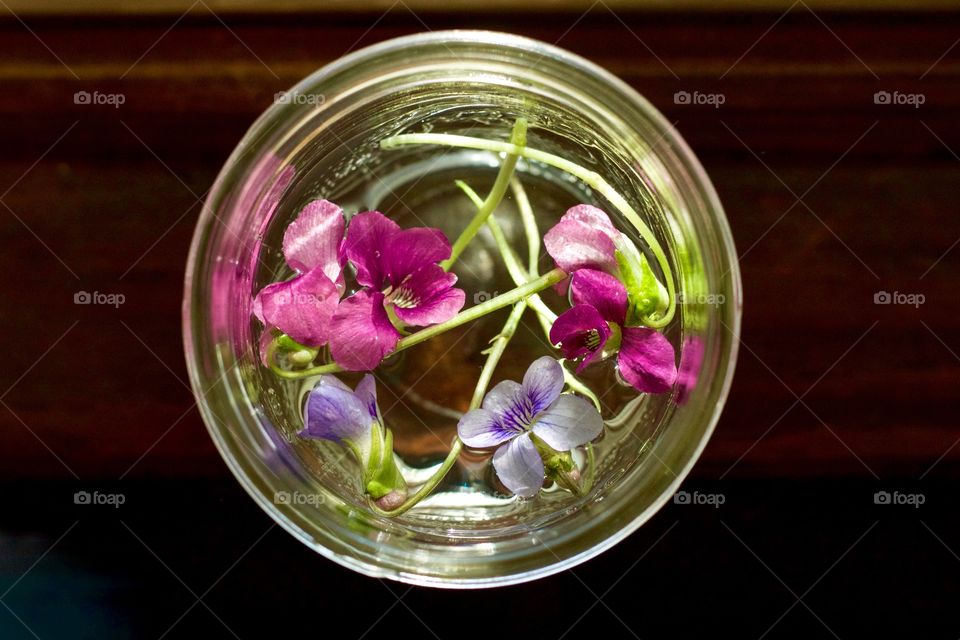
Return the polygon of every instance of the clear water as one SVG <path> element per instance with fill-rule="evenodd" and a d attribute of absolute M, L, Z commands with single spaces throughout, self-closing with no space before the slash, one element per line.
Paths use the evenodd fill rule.
<path fill-rule="evenodd" d="M 485 357 L 481 353 L 501 328 L 510 309 L 502 310 L 389 358 L 376 372 L 379 402 L 386 424 L 393 431 L 395 447 L 411 490 L 428 478 L 444 459 L 455 436 L 458 418 L 466 411 Z M 387 175 L 367 176 L 336 196 L 322 190 L 306 176 L 284 197 L 284 203 L 302 203 L 319 196 L 334 199 L 348 212 L 377 209 L 404 226 L 437 226 L 453 241 L 474 214 L 476 208 L 453 183 L 462 178 L 482 196 L 490 189 L 497 170 L 497 161 L 489 152 L 449 151 L 406 166 Z M 407 526 L 442 524 L 464 536 L 536 518 L 539 524 L 564 514 L 581 500 L 554 486 L 547 486 L 540 497 L 521 503 L 500 485 L 490 464 L 491 452 L 466 450 L 440 486 L 415 509 L 402 517 Z M 580 378 L 600 397 L 607 428 L 595 445 L 595 469 L 589 470 L 584 449 L 574 453 L 582 473 L 595 476 L 594 490 L 582 500 L 602 499 L 602 495 L 630 465 L 640 460 L 661 419 L 661 402 L 640 396 L 619 378 L 612 360 L 588 368 Z M 267 408 L 271 420 L 293 444 L 320 483 L 357 508 L 365 504 L 359 487 L 359 466 L 346 449 L 333 443 L 301 439 L 295 435 L 302 425 L 301 407 L 316 379 L 288 382 L 262 370 L 261 379 L 268 388 Z M 591 202 L 611 212 L 594 194 L 564 173 L 520 161 L 518 170 L 543 235 L 574 203 Z M 485 228 L 465 251 L 453 269 L 467 295 L 467 307 L 514 288 L 490 234 Z M 560 356 L 551 348 L 533 311 L 527 311 L 498 368 L 491 385 L 503 379 L 520 380 L 530 362 L 543 355 Z M 526 262 L 526 239 L 510 192 L 495 214 L 518 255 Z M 271 251 L 261 258 L 281 279 L 290 275 L 278 251 Z M 542 293 L 545 302 L 558 314 L 569 307 L 566 300 L 551 290 Z M 553 269 L 552 259 L 541 249 L 540 273 Z M 276 218 L 289 222 L 297 211 L 283 211 L 283 202 Z M 338 374 L 351 387 L 360 379 L 360 374 Z"/>

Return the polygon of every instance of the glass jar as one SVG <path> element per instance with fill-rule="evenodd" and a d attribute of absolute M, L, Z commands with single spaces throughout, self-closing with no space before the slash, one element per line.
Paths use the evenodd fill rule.
<path fill-rule="evenodd" d="M 198 222 L 187 268 L 183 315 L 186 356 L 194 391 L 211 436 L 237 479 L 273 519 L 318 553 L 365 574 L 421 585 L 471 587 L 513 584 L 555 573 L 594 556 L 636 530 L 670 498 L 701 453 L 717 421 L 731 382 L 737 349 L 741 303 L 738 263 L 727 222 L 711 183 L 684 141 L 655 108 L 620 80 L 590 62 L 555 47 L 512 35 L 474 31 L 447 31 L 397 38 L 350 54 L 325 67 L 283 94 L 253 125 L 221 170 Z M 677 316 L 664 332 L 678 350 L 680 377 L 672 393 L 638 397 L 607 367 L 586 380 L 604 399 L 605 436 L 597 445 L 592 487 L 583 498 L 551 490 L 532 502 L 464 491 L 490 471 L 488 461 L 467 451 L 435 497 L 396 519 L 378 516 L 366 508 L 352 460 L 336 444 L 299 439 L 302 399 L 315 380 L 292 383 L 278 378 L 261 365 L 261 328 L 251 315 L 252 296 L 265 285 L 289 275 L 279 250 L 283 231 L 305 203 L 323 196 L 349 211 L 378 209 L 401 223 L 436 226 L 453 238 L 472 216 L 471 204 L 452 184 L 463 177 L 481 194 L 490 184 L 499 161 L 491 152 L 431 146 L 383 150 L 378 141 L 396 134 L 416 132 L 455 133 L 505 141 L 517 117 L 529 120 L 527 146 L 565 157 L 604 177 L 643 217 L 667 253 L 678 294 Z M 381 403 L 412 481 L 427 476 L 447 453 L 480 367 L 476 355 L 499 326 L 493 317 L 388 360 L 379 374 Z M 521 160 L 516 169 L 528 186 L 542 233 L 551 227 L 572 203 L 589 202 L 604 208 L 622 231 L 636 237 L 635 227 L 585 184 L 544 164 Z M 511 287 L 490 241 L 479 236 L 456 269 L 470 304 Z M 498 378 L 519 379 L 530 360 L 551 350 L 532 322 L 514 338 L 522 357 L 504 359 Z M 519 248 L 518 226 L 506 218 L 504 229 Z"/>

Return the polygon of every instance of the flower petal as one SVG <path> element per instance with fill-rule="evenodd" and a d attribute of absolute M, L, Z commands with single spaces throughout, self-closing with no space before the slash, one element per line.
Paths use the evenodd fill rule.
<path fill-rule="evenodd" d="M 337 288 L 320 268 L 316 268 L 290 280 L 271 284 L 261 290 L 256 297 L 253 304 L 253 314 L 268 326 L 275 326 L 301 344 L 308 346 L 319 346 L 325 344 L 330 334 L 332 317 L 337 308 L 340 294 Z"/>
<path fill-rule="evenodd" d="M 677 399 L 677 404 L 684 404 L 696 386 L 704 358 L 705 346 L 702 339 L 698 336 L 692 336 L 685 340 L 681 349 L 680 364 L 677 377 L 678 390 Z"/>
<path fill-rule="evenodd" d="M 661 393 L 669 390 L 676 380 L 678 372 L 675 363 L 675 354 L 673 346 L 662 334 L 650 328 L 636 327 L 624 327 L 618 362 L 621 375 L 633 386 L 641 392 Z"/>
<path fill-rule="evenodd" d="M 572 274 L 570 287 L 571 295 L 571 300 L 574 305 L 588 305 L 596 308 L 604 320 L 622 325 L 625 321 L 627 308 L 627 292 L 625 287 L 619 279 L 607 273 L 592 269 L 581 269 Z"/>
<path fill-rule="evenodd" d="M 366 406 L 371 417 L 382 422 L 377 401 L 376 384 L 373 374 L 366 374 L 356 387 L 354 393 Z"/>
<path fill-rule="evenodd" d="M 465 303 L 465 291 L 453 287 L 457 280 L 456 274 L 446 272 L 438 265 L 432 263 L 422 267 L 405 279 L 392 296 L 396 303 L 394 309 L 398 318 L 406 324 L 414 326 L 426 326 L 443 322 L 450 319 L 458 313 Z M 404 300 L 413 305 L 404 306 Z"/>
<path fill-rule="evenodd" d="M 385 275 L 382 254 L 383 250 L 390 242 L 391 237 L 400 232 L 400 226 L 379 212 L 372 211 L 357 214 L 350 221 L 344 245 L 344 254 L 357 268 L 357 280 L 359 284 L 379 289 L 383 286 Z"/>
<path fill-rule="evenodd" d="M 407 277 L 423 267 L 449 258 L 451 254 L 451 246 L 445 235 L 438 228 L 416 227 L 401 231 L 390 238 L 389 242 L 382 245 L 383 263 L 386 277 L 392 285 L 397 286 Z"/>
<path fill-rule="evenodd" d="M 521 384 L 511 380 L 504 380 L 497 384 L 485 397 L 482 404 L 482 408 L 491 412 L 498 421 L 499 428 L 517 434 L 524 432 L 531 425 L 533 414 L 529 401 Z"/>
<path fill-rule="evenodd" d="M 558 451 L 567 451 L 591 441 L 599 435 L 603 427 L 603 419 L 592 403 L 580 397 L 568 394 L 564 394 L 559 397 L 554 404 L 539 416 L 532 429 L 535 434 L 542 439 L 552 448 Z"/>
<path fill-rule="evenodd" d="M 372 423 L 365 404 L 351 391 L 341 383 L 334 376 L 324 375 L 316 387 L 311 391 L 306 404 L 304 422 L 305 426 L 300 435 L 307 437 L 319 438 L 337 441 L 350 440 L 356 442 L 362 440 L 364 435 L 368 434 Z"/>
<path fill-rule="evenodd" d="M 547 408 L 559 397 L 564 385 L 563 369 L 556 359 L 548 356 L 543 356 L 534 361 L 525 373 L 522 384 L 523 392 L 531 404 L 531 412 L 534 416 Z"/>
<path fill-rule="evenodd" d="M 486 409 L 480 408 L 469 411 L 463 415 L 458 424 L 458 436 L 467 446 L 477 448 L 487 448 L 496 446 L 517 435 L 516 431 L 503 428 L 495 412 Z"/>
<path fill-rule="evenodd" d="M 306 205 L 295 220 L 286 229 L 283 240 L 283 252 L 288 265 L 302 273 L 320 267 L 329 279 L 337 284 L 342 293 L 343 285 L 341 246 L 344 239 L 344 218 L 342 209 L 335 204 L 326 200 L 315 200 Z"/>
<path fill-rule="evenodd" d="M 493 465 L 500 480 L 509 490 L 521 497 L 531 497 L 537 494 L 543 484 L 544 478 L 544 468 L 542 460 L 529 435 L 525 433 L 519 436 L 497 449 L 493 457 Z"/>
<path fill-rule="evenodd" d="M 594 307 L 586 305 L 577 305 L 560 315 L 554 322 L 550 331 L 550 339 L 553 344 L 559 344 L 564 357 L 572 360 L 583 356 L 587 356 L 577 368 L 578 373 L 598 357 L 611 332 L 610 328 L 600 314 Z"/>
<path fill-rule="evenodd" d="M 615 254 L 616 248 L 614 240 L 619 233 L 613 226 L 606 214 L 597 208 L 586 205 L 579 205 L 568 210 L 561 219 L 544 237 L 544 246 L 559 268 L 570 274 L 581 268 L 594 268 L 612 273 L 616 273 L 617 265 Z"/>
<path fill-rule="evenodd" d="M 332 358 L 345 369 L 356 371 L 371 370 L 377 367 L 385 356 L 393 352 L 400 335 L 390 322 L 383 305 L 384 297 L 381 292 L 362 290 L 340 302 L 332 321 L 329 340 Z"/>

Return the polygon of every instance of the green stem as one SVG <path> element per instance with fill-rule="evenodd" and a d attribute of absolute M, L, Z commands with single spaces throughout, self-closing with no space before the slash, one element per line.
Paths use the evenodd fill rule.
<path fill-rule="evenodd" d="M 493 346 L 489 349 L 486 361 L 480 375 L 468 411 L 479 407 L 486 393 L 497 365 L 515 332 L 521 317 L 527 306 L 526 300 L 520 300 L 515 306 L 497 337 L 493 341 Z M 455 463 L 462 449 L 462 442 L 457 437 L 452 447 L 444 461 L 434 474 L 411 496 L 400 506 L 393 510 L 387 511 L 378 508 L 371 502 L 371 508 L 380 515 L 394 517 L 401 515 L 417 504 L 431 493 L 439 484 Z"/>
<path fill-rule="evenodd" d="M 466 136 L 447 134 L 423 133 L 425 134 L 404 134 L 381 140 L 380 145 L 384 150 L 393 149 L 405 145 L 431 144 L 491 151 L 497 153 L 514 154 L 555 167 L 576 177 L 602 195 L 634 225 L 655 256 L 664 275 L 669 296 L 669 306 L 663 316 L 658 318 L 648 317 L 644 319 L 644 323 L 655 328 L 665 327 L 672 319 L 676 310 L 676 292 L 672 272 L 664 251 L 653 232 L 621 194 L 620 194 L 597 173 L 554 154 L 506 142 L 501 142 Z"/>
<path fill-rule="evenodd" d="M 514 176 L 511 180 L 511 188 L 523 224 L 528 246 L 528 264 L 527 271 L 530 277 L 535 277 L 539 274 L 538 270 L 540 251 L 540 236 L 538 226 L 525 190 L 520 180 Z"/>
<path fill-rule="evenodd" d="M 448 271 L 502 200 L 513 176 L 518 157 L 515 152 L 508 152 L 499 170 L 494 184 L 486 199 L 482 202 L 472 220 L 452 245 L 451 257 L 441 263 L 441 267 Z M 522 148 L 526 140 L 527 120 L 523 118 L 518 118 L 515 123 L 511 135 L 509 144 L 516 148 Z"/>
<path fill-rule="evenodd" d="M 449 320 L 420 330 L 399 340 L 393 353 L 397 353 L 500 309 L 514 304 L 550 287 L 567 277 L 566 273 L 559 269 L 555 269 L 534 280 L 529 281 L 514 289 L 461 312 Z M 276 348 L 275 340 L 268 348 L 267 355 L 271 370 L 287 379 L 298 379 L 317 375 L 345 371 L 337 363 L 330 363 L 296 371 L 288 371 L 278 368 L 273 358 Z"/>

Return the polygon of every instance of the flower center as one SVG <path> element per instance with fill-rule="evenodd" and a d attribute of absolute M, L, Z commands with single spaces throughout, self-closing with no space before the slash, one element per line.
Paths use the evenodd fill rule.
<path fill-rule="evenodd" d="M 600 337 L 598 329 L 592 329 L 587 332 L 585 339 L 585 346 L 592 351 L 596 350 L 600 344 Z"/>
<path fill-rule="evenodd" d="M 397 307 L 406 309 L 415 307 L 420 304 L 420 299 L 417 294 L 402 284 L 395 289 L 389 288 L 385 291 L 387 301 L 390 302 Z"/>

